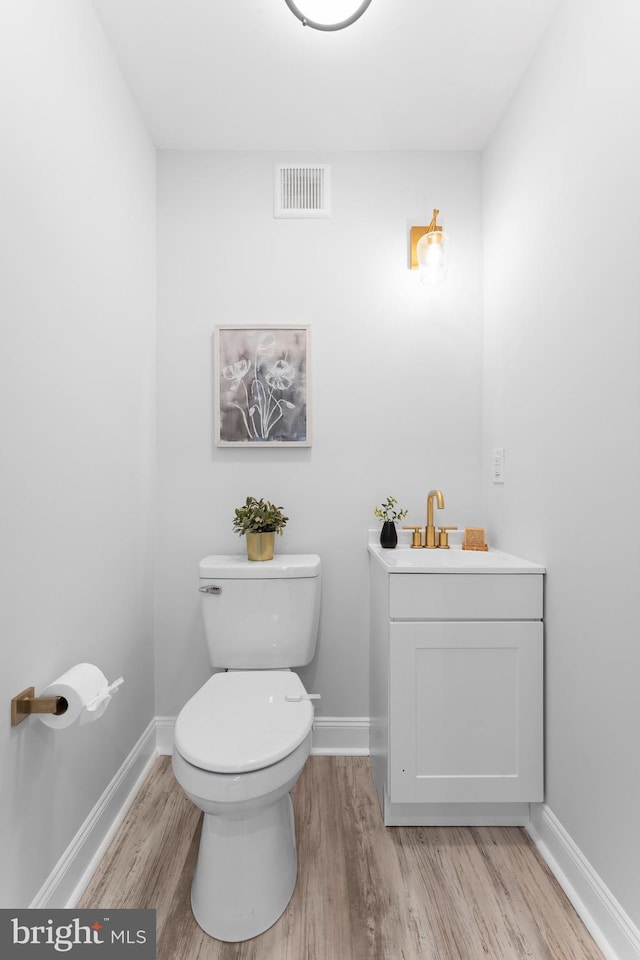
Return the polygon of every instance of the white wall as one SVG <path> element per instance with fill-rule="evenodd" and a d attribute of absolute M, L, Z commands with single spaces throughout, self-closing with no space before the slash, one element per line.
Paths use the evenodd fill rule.
<path fill-rule="evenodd" d="M 239 552 L 245 548 L 231 529 L 233 510 L 250 494 L 282 504 L 291 519 L 277 548 L 283 552 L 318 552 L 324 560 L 324 593 L 319 644 L 314 663 L 301 672 L 308 689 L 322 694 L 318 716 L 368 716 L 368 655 L 366 529 L 377 525 L 372 508 L 391 493 L 411 510 L 407 522 L 424 523 L 426 494 L 431 487 L 441 487 L 447 500 L 441 522 L 468 524 L 480 521 L 481 240 L 479 158 L 478 154 L 341 154 L 306 157 L 286 155 L 161 153 L 159 161 L 159 197 L 157 714 L 173 716 L 210 673 L 196 588 L 199 559 L 209 553 Z M 219 449 L 213 445 L 212 334 L 216 323 L 310 323 L 313 343 L 313 446 L 308 449 Z M 331 163 L 334 217 L 327 220 L 273 220 L 273 164 L 306 161 Z M 425 289 L 407 266 L 409 225 L 428 222 L 435 205 L 453 238 L 455 259 L 451 283 L 439 290 Z"/>
<path fill-rule="evenodd" d="M 484 496 L 487 521 L 501 547 L 548 564 L 546 620 L 546 794 L 548 806 L 636 925 L 640 922 L 638 867 L 640 860 L 640 781 L 638 777 L 640 645 L 638 641 L 637 600 L 640 577 L 640 501 L 638 497 L 640 405 L 640 289 L 638 266 L 640 250 L 640 59 L 640 10 L 637 4 L 615 0 L 604 5 L 593 0 L 565 0 L 543 45 L 484 156 L 485 342 Z M 502 488 L 488 481 L 488 454 L 496 446 L 505 446 L 506 482 Z"/>
<path fill-rule="evenodd" d="M 0 155 L 0 364 L 2 549 L 0 570 L 2 659 L 0 698 L 5 720 L 0 729 L 0 906 L 28 906 L 153 716 L 151 544 L 153 328 L 155 267 L 155 156 L 89 4 L 79 0 L 22 0 L 0 6 L 0 113 L 3 133 Z M 13 729 L 9 724 L 10 699 L 31 684 L 37 691 L 76 662 L 95 661 L 111 679 L 123 673 L 126 684 L 98 724 L 55 732 L 32 717 Z"/>

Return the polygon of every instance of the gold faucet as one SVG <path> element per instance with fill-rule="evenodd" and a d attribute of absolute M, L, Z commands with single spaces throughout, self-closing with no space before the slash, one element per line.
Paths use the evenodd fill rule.
<path fill-rule="evenodd" d="M 444 498 L 441 490 L 431 490 L 427 497 L 427 522 L 425 530 L 425 548 L 432 549 L 437 547 L 436 538 L 436 534 L 433 515 L 433 506 L 434 498 L 437 502 L 438 509 L 444 509 Z"/>

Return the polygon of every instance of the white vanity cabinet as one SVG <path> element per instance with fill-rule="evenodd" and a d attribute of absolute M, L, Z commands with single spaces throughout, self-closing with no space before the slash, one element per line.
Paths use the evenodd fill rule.
<path fill-rule="evenodd" d="M 411 556 L 412 550 L 386 551 L 370 545 L 371 639 L 371 752 L 373 772 L 386 823 L 526 823 L 529 803 L 543 799 L 543 568 L 495 551 L 481 560 L 451 553 L 448 557 Z"/>

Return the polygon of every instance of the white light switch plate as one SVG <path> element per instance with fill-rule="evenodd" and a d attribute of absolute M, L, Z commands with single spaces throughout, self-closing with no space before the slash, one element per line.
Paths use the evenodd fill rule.
<path fill-rule="evenodd" d="M 504 483 L 504 448 L 499 448 L 492 451 L 492 478 L 494 483 Z"/>

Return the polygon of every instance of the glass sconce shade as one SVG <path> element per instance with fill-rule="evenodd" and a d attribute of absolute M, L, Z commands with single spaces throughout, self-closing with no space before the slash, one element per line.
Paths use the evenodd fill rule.
<path fill-rule="evenodd" d="M 443 282 L 447 277 L 449 260 L 448 253 L 448 237 L 440 228 L 426 233 L 418 240 L 416 250 L 421 282 L 427 284 L 437 284 Z"/>

